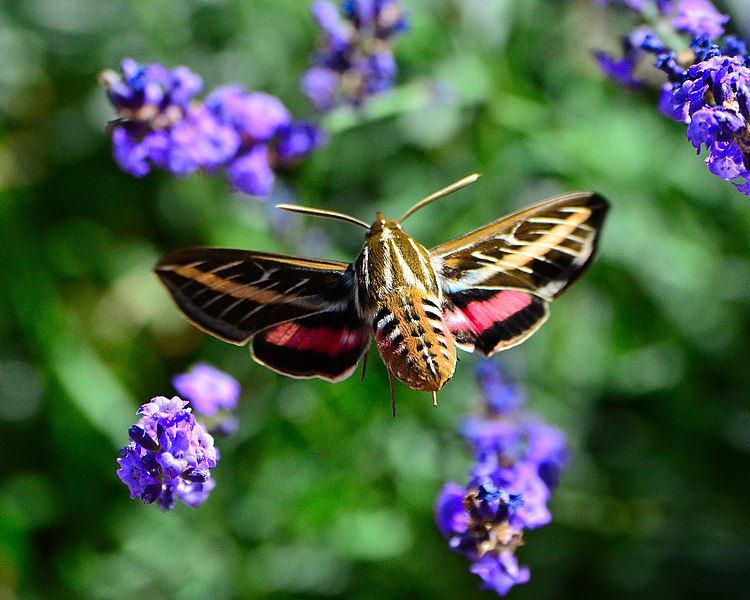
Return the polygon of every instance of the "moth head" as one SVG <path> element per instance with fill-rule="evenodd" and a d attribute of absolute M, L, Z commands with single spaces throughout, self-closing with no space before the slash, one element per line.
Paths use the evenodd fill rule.
<path fill-rule="evenodd" d="M 383 216 L 381 212 L 378 210 L 375 220 L 369 228 L 367 237 L 370 237 L 381 234 L 385 231 L 391 229 L 401 229 L 400 224 L 394 220 Z"/>

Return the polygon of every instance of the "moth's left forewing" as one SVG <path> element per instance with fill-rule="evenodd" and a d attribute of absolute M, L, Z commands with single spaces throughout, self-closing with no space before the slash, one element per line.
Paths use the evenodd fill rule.
<path fill-rule="evenodd" d="M 488 355 L 520 343 L 535 331 L 547 317 L 547 302 L 556 298 L 579 277 L 592 261 L 597 249 L 599 235 L 608 207 L 607 201 L 599 195 L 591 193 L 574 193 L 551 199 L 503 218 L 432 249 L 431 258 L 443 290 L 445 316 L 459 344 L 465 349 L 476 350 Z"/>
<path fill-rule="evenodd" d="M 608 209 L 608 202 L 599 195 L 591 193 L 575 193 L 556 197 L 510 215 L 432 249 L 431 254 L 434 266 L 449 288 L 481 287 L 486 288 L 516 288 L 529 291 L 546 300 L 553 300 L 581 275 L 595 255 L 600 231 Z"/>

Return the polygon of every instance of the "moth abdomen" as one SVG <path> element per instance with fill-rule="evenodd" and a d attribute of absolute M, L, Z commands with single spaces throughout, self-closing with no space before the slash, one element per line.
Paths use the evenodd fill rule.
<path fill-rule="evenodd" d="M 399 379 L 415 390 L 432 391 L 440 390 L 452 376 L 455 369 L 456 355 L 452 336 L 437 307 L 437 299 L 426 297 L 416 289 L 403 289 L 398 292 L 385 295 L 381 301 L 381 307 L 377 312 L 373 321 L 373 329 L 380 354 L 391 372 Z"/>

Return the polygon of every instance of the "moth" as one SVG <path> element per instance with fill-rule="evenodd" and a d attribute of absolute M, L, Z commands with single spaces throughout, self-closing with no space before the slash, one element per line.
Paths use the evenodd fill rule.
<path fill-rule="evenodd" d="M 276 205 L 283 210 L 336 219 L 359 225 L 366 230 L 364 246 L 353 264 L 233 249 L 197 248 L 167 253 L 154 268 L 179 308 L 192 323 L 209 334 L 236 345 L 249 344 L 253 360 L 277 372 L 296 378 L 317 377 L 334 383 L 350 376 L 369 349 L 371 332 L 388 371 L 394 415 L 396 407 L 391 375 L 413 389 L 431 392 L 436 405 L 436 393 L 453 375 L 457 361 L 456 348 L 488 356 L 521 343 L 536 331 L 548 317 L 548 305 L 584 272 L 593 259 L 609 203 L 596 193 L 572 193 L 553 198 L 516 212 L 429 250 L 401 229 L 403 222 L 421 208 L 476 181 L 475 173 L 423 199 L 395 221 L 378 213 L 372 225 L 346 214 L 294 205 Z"/>

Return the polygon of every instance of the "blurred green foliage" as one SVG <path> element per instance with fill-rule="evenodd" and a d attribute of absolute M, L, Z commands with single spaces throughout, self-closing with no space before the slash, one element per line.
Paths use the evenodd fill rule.
<path fill-rule="evenodd" d="M 750 558 L 750 403 L 750 204 L 729 185 L 708 174 L 676 124 L 658 116 L 653 93 L 624 91 L 600 77 L 590 56 L 592 46 L 614 48 L 627 19 L 583 0 L 406 0 L 414 28 L 396 44 L 403 87 L 356 120 L 344 112 L 327 118 L 332 142 L 280 186 L 270 202 L 229 193 L 222 182 L 195 176 L 179 180 L 160 173 L 138 181 L 120 172 L 112 162 L 103 125 L 113 115 L 95 81 L 96 73 L 124 58 L 188 65 L 213 85 L 234 81 L 278 95 L 299 116 L 312 115 L 297 87 L 317 35 L 306 3 L 298 0 L 0 1 L 0 369 L 0 597 L 173 598 L 265 598 L 335 596 L 350 598 L 483 597 L 463 558 L 450 552 L 433 524 L 433 500 L 446 478 L 463 482 L 469 461 L 455 430 L 462 416 L 480 403 L 470 357 L 465 354 L 436 411 L 427 396 L 398 386 L 400 416 L 391 419 L 384 367 L 373 359 L 364 383 L 356 376 L 339 385 L 286 379 L 251 363 L 246 350 L 222 344 L 185 324 L 149 270 L 163 250 L 205 244 L 289 252 L 300 251 L 351 261 L 358 249 L 362 233 L 345 225 L 290 218 L 280 222 L 269 204 L 286 197 L 371 219 L 377 209 L 396 216 L 417 199 L 473 171 L 485 174 L 477 184 L 410 219 L 408 231 L 429 246 L 525 205 L 562 191 L 594 188 L 614 203 L 597 264 L 553 309 L 550 321 L 532 340 L 500 357 L 525 384 L 532 409 L 568 433 L 575 460 L 552 501 L 553 524 L 529 534 L 518 558 L 532 569 L 532 582 L 511 592 L 514 598 L 600 597 L 746 597 Z M 241 378 L 240 434 L 222 442 L 216 489 L 204 507 L 165 514 L 131 500 L 115 475 L 115 456 L 139 405 L 154 395 L 171 395 L 170 377 L 201 358 Z"/>

